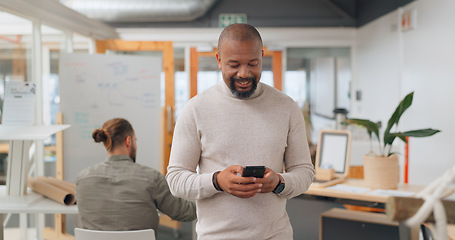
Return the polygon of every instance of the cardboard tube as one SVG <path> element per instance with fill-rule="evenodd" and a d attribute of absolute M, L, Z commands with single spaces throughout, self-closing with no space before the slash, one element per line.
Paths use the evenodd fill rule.
<path fill-rule="evenodd" d="M 76 185 L 68 182 L 51 177 L 47 177 L 39 176 L 41 177 L 37 177 L 37 180 L 46 182 L 47 183 L 66 191 L 70 193 L 74 196 L 75 196 L 75 191 Z"/>
<path fill-rule="evenodd" d="M 29 178 L 28 180 L 28 184 L 29 186 L 32 190 L 45 196 L 62 204 L 67 205 L 74 205 L 75 201 L 75 196 L 68 191 L 66 191 L 53 185 L 41 180 Z"/>

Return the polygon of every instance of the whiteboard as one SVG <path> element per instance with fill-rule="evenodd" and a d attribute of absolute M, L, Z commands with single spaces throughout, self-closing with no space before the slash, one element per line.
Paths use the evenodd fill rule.
<path fill-rule="evenodd" d="M 137 153 L 136 162 L 156 169 L 160 168 L 161 147 L 160 126 L 160 74 L 162 70 L 162 61 L 160 57 L 129 56 L 121 55 L 110 55 L 74 53 L 60 53 L 60 78 L 59 82 L 60 98 L 60 110 L 63 114 L 63 123 L 71 125 L 63 134 L 64 158 L 64 177 L 66 181 L 74 182 L 78 173 L 84 169 L 97 163 L 104 161 L 107 155 L 103 143 L 95 143 L 91 135 L 94 129 L 100 128 L 105 121 L 118 117 L 127 119 L 132 125 L 135 131 L 137 139 Z"/>

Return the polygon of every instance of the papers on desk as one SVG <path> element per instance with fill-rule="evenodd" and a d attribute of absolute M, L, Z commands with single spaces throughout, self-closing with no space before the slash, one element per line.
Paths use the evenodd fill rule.
<path fill-rule="evenodd" d="M 396 190 L 392 190 L 378 189 L 373 190 L 370 188 L 365 187 L 353 186 L 341 184 L 339 184 L 326 188 L 329 189 L 339 191 L 354 193 L 363 194 L 382 196 L 396 196 L 407 197 L 411 196 L 415 194 L 414 192 L 408 192 Z"/>
<path fill-rule="evenodd" d="M 371 188 L 362 187 L 346 185 L 344 184 L 339 184 L 332 186 L 326 188 L 329 189 L 334 190 L 347 192 L 354 193 L 358 193 L 360 194 L 365 193 L 372 190 L 371 189 Z"/>
<path fill-rule="evenodd" d="M 390 196 L 409 197 L 415 194 L 414 192 L 409 192 L 394 190 L 377 189 L 375 190 L 367 193 L 371 195 L 389 196 Z"/>

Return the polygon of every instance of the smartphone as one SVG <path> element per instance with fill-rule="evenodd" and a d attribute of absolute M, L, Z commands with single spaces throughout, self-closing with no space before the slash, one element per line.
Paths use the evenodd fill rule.
<path fill-rule="evenodd" d="M 265 166 L 246 166 L 242 168 L 244 169 L 243 170 L 242 177 L 250 177 L 263 178 L 264 176 L 265 170 L 266 170 Z"/>

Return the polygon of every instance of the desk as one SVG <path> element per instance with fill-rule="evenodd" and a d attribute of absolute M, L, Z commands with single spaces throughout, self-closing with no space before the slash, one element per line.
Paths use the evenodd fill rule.
<path fill-rule="evenodd" d="M 29 154 L 29 149 L 32 141 L 39 140 L 44 140 L 51 136 L 51 135 L 61 131 L 69 127 L 71 125 L 60 125 L 38 126 L 10 126 L 0 125 L 0 140 L 10 140 L 9 147 L 8 162 L 6 195 L 23 195 L 26 193 L 28 172 Z"/>
<path fill-rule="evenodd" d="M 320 219 L 321 214 L 333 208 L 345 208 L 344 204 L 348 204 L 356 206 L 371 207 L 382 209 L 385 209 L 386 202 L 388 197 L 384 196 L 373 195 L 366 193 L 354 193 L 334 190 L 313 185 L 305 193 L 295 198 L 289 200 L 287 206 L 288 211 L 294 231 L 294 239 L 319 239 Z M 401 191 L 416 192 L 420 191 L 425 186 L 419 186 L 410 184 L 406 185 L 402 184 L 397 190 Z M 354 179 L 348 178 L 343 184 L 353 186 L 364 187 L 364 183 L 362 179 Z"/>
<path fill-rule="evenodd" d="M 8 213 L 40 214 L 78 214 L 78 210 L 76 205 L 70 206 L 66 206 L 59 203 L 53 200 L 47 198 L 28 189 L 27 194 L 22 196 L 10 196 L 6 195 L 6 186 L 0 186 L 0 234 L 0 240 L 3 240 L 3 214 Z M 42 238 L 38 235 L 38 239 Z"/>
<path fill-rule="evenodd" d="M 297 197 L 297 198 L 309 200 L 316 200 L 318 201 L 339 204 L 347 204 L 385 209 L 385 204 L 389 196 L 384 196 L 369 194 L 373 190 L 363 193 L 355 193 L 335 190 L 317 186 L 313 185 L 305 193 Z M 420 185 L 406 184 L 400 184 L 396 190 L 406 192 L 411 192 L 416 193 L 422 190 L 425 186 Z M 343 184 L 350 186 L 364 187 L 363 179 L 347 179 Z M 400 223 L 400 234 L 407 231 L 407 227 Z M 446 194 L 448 196 L 454 192 L 449 190 Z M 405 236 L 410 236 L 408 235 L 402 236 L 402 239 L 409 239 Z M 449 235 L 453 236 L 450 232 Z"/>
<path fill-rule="evenodd" d="M 308 191 L 303 194 L 299 198 L 313 199 L 318 200 L 324 200 L 334 202 L 338 202 L 344 204 L 350 204 L 354 205 L 372 207 L 381 208 L 385 208 L 385 204 L 387 200 L 388 196 L 374 195 L 366 193 L 354 193 L 342 191 L 338 191 L 322 187 L 311 185 Z M 401 191 L 417 193 L 424 188 L 424 186 L 405 184 L 399 184 L 398 189 L 395 190 Z M 352 186 L 364 187 L 364 183 L 363 179 L 348 179 L 341 184 Z"/>

